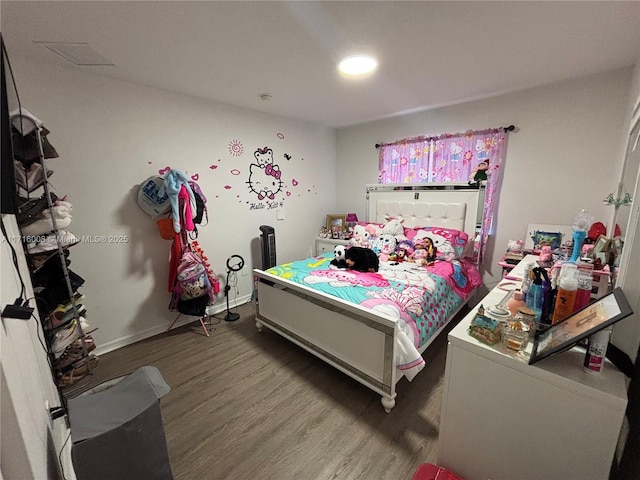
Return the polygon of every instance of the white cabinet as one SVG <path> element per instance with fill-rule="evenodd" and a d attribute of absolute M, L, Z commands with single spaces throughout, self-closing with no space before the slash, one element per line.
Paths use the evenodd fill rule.
<path fill-rule="evenodd" d="M 315 255 L 319 255 L 326 252 L 333 252 L 335 245 L 345 245 L 345 246 L 349 244 L 349 240 L 335 239 L 330 238 L 316 237 L 315 242 Z"/>
<path fill-rule="evenodd" d="M 518 357 L 500 344 L 495 347 L 488 346 L 468 335 L 467 328 L 477 311 L 473 310 L 449 333 L 440 428 L 438 464 L 469 480 L 538 480 L 607 479 L 612 462 L 627 403 L 625 376 L 608 361 L 600 374 L 589 374 L 581 369 L 585 349 L 577 347 L 544 359 L 533 365 L 528 365 L 528 353 Z M 485 308 L 499 302 L 507 292 L 495 288 L 481 302 Z"/>

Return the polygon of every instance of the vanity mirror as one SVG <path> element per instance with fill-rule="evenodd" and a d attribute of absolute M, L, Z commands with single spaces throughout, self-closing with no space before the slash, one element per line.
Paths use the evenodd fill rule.
<path fill-rule="evenodd" d="M 617 197 L 613 199 L 616 203 L 612 204 L 614 208 L 612 219 L 607 231 L 612 231 L 616 224 L 620 225 L 624 242 L 623 246 L 616 243 L 616 247 L 622 246 L 622 252 L 618 251 L 618 259 L 619 267 L 614 278 L 614 287 L 622 287 L 635 313 L 614 326 L 611 343 L 627 356 L 627 365 L 632 368 L 636 361 L 640 342 L 640 238 L 639 225 L 640 203 L 637 198 L 640 193 L 640 178 L 639 174 L 640 158 L 640 98 L 636 102 L 633 112 L 622 170 L 617 192 Z M 629 194 L 629 204 L 624 204 L 625 193 Z"/>

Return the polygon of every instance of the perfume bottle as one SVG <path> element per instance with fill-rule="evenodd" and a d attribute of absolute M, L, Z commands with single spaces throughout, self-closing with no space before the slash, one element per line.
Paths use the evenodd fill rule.
<path fill-rule="evenodd" d="M 511 316 L 515 317 L 519 308 L 527 305 L 526 304 L 524 299 L 524 295 L 522 291 L 518 289 L 515 289 L 511 297 L 507 302 L 506 306 L 509 311 Z"/>

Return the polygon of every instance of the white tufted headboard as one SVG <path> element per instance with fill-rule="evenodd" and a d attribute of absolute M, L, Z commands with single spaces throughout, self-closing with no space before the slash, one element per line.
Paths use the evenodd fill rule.
<path fill-rule="evenodd" d="M 464 184 L 370 184 L 365 186 L 367 191 L 367 221 L 375 223 L 385 223 L 385 216 L 402 217 L 404 227 L 429 226 L 435 226 L 453 228 L 464 231 L 473 239 L 476 231 L 481 225 L 484 196 L 484 190 Z"/>

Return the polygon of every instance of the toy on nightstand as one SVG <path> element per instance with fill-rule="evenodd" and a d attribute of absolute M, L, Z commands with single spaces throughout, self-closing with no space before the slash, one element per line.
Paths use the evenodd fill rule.
<path fill-rule="evenodd" d="M 503 327 L 501 323 L 491 318 L 484 316 L 485 312 L 483 307 L 481 304 L 468 329 L 468 333 L 475 338 L 490 345 L 496 345 L 501 339 Z"/>
<path fill-rule="evenodd" d="M 510 265 L 514 265 L 518 263 L 523 259 L 524 255 L 523 248 L 525 243 L 521 240 L 509 240 L 507 244 L 507 251 L 504 257 L 504 262 Z"/>
<path fill-rule="evenodd" d="M 544 263 L 548 263 L 552 261 L 552 251 L 551 246 L 547 245 L 543 246 L 542 246 L 540 251 L 539 258 L 540 262 Z"/>

